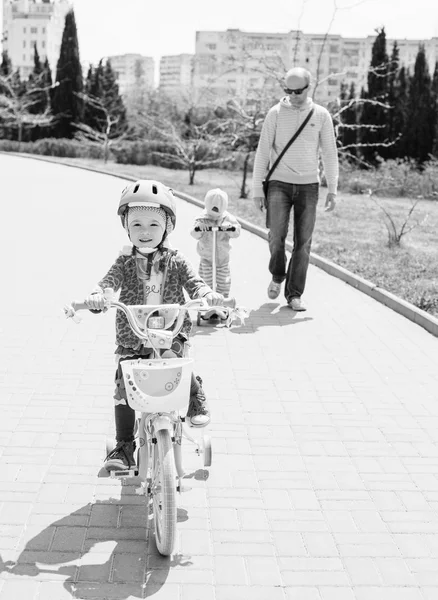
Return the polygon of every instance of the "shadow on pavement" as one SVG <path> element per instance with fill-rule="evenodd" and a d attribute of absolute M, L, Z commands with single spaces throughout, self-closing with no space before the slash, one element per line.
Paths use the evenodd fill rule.
<path fill-rule="evenodd" d="M 300 324 L 304 322 L 313 320 L 313 317 L 307 316 L 302 312 L 300 313 L 292 311 L 291 308 L 286 305 L 279 307 L 279 303 L 274 302 L 270 302 L 261 305 L 259 308 L 250 312 L 249 316 L 245 321 L 244 325 L 235 326 L 230 329 L 231 333 L 240 334 L 244 334 L 253 333 L 263 327 L 279 327 Z"/>
<path fill-rule="evenodd" d="M 50 524 L 28 542 L 15 561 L 3 561 L 0 556 L 0 569 L 3 579 L 29 577 L 58 582 L 75 598 L 81 599 L 99 597 L 114 600 L 125 600 L 129 598 L 147 598 L 156 595 L 164 584 L 172 567 L 191 565 L 190 556 L 175 554 L 170 557 L 162 557 L 156 549 L 152 524 L 146 534 L 147 505 L 144 497 L 137 496 L 133 485 L 121 485 L 121 499 L 113 498 L 88 504 Z M 178 508 L 178 522 L 186 521 L 189 517 L 186 510 Z"/>

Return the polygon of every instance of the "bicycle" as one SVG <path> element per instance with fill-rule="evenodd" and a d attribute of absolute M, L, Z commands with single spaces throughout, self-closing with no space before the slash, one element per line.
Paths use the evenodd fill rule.
<path fill-rule="evenodd" d="M 197 318 L 197 325 L 200 326 L 203 321 L 213 324 L 223 323 L 227 326 L 230 312 L 226 306 L 220 307 L 208 307 L 198 311 Z M 228 227 L 216 226 L 207 226 L 201 231 L 208 232 L 212 232 L 212 289 L 216 292 L 217 283 L 216 278 L 216 272 L 217 268 L 216 261 L 216 240 L 217 232 L 235 231 L 236 227 L 232 226 Z M 202 229 L 197 225 L 193 230 L 198 232 Z"/>
<path fill-rule="evenodd" d="M 159 553 L 166 556 L 173 552 L 176 536 L 177 512 L 177 492 L 183 492 L 182 480 L 185 474 L 182 462 L 182 438 L 186 439 L 195 444 L 197 454 L 203 457 L 204 468 L 212 465 L 211 437 L 205 434 L 200 443 L 190 435 L 185 424 L 185 417 L 178 413 L 188 405 L 193 359 L 190 355 L 190 344 L 185 344 L 185 352 L 182 358 L 161 356 L 165 351 L 171 348 L 173 339 L 179 334 L 187 311 L 206 306 L 206 301 L 201 299 L 190 300 L 184 305 L 173 304 L 159 305 L 126 305 L 112 298 L 113 290 L 105 290 L 106 302 L 105 310 L 115 308 L 122 310 L 135 334 L 151 348 L 152 357 L 128 359 L 121 362 L 129 405 L 141 414 L 136 420 L 135 436 L 138 440 L 137 464 L 129 469 L 114 471 L 106 475 L 101 471 L 99 475 L 122 479 L 138 477 L 140 481 L 140 494 L 146 495 L 154 526 L 156 543 Z M 64 308 L 65 315 L 78 321 L 77 310 L 90 310 L 86 302 L 74 302 Z M 241 316 L 238 309 L 234 309 L 235 299 L 226 299 L 224 303 L 228 305 L 236 316 Z M 107 443 L 107 454 L 112 450 L 112 441 Z"/>

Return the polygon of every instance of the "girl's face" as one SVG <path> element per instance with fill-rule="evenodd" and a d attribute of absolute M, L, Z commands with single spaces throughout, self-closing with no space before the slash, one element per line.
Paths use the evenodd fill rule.
<path fill-rule="evenodd" d="M 129 222 L 128 229 L 129 234 L 132 244 L 139 248 L 156 248 L 162 240 L 165 232 L 165 228 L 163 222 L 158 216 L 158 218 L 152 213 L 150 214 L 141 212 L 136 214 L 134 219 Z"/>

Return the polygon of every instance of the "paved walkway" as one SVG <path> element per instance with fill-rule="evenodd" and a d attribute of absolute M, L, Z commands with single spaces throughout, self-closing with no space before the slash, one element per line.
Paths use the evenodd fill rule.
<path fill-rule="evenodd" d="M 27 159 L 0 156 L 2 218 L 0 228 L 2 287 L 1 312 L 0 417 L 0 600 L 129 599 L 152 597 L 158 600 L 432 600 L 438 599 L 438 340 L 417 326 L 345 284 L 311 266 L 307 294 L 308 312 L 297 316 L 282 303 L 267 301 L 267 243 L 245 232 L 233 243 L 233 293 L 253 312 L 244 326 L 227 330 L 202 327 L 194 339 L 198 372 L 202 374 L 212 407 L 213 467 L 207 472 L 197 457 L 186 449 L 189 491 L 181 496 L 177 553 L 169 560 L 158 556 L 151 540 L 145 537 L 143 501 L 131 487 L 95 478 L 104 454 L 104 438 L 112 430 L 113 316 L 85 314 L 81 325 L 65 320 L 61 308 L 67 300 L 83 297 L 104 273 L 126 240 L 115 213 L 122 180 Z M 186 234 L 198 209 L 181 201 L 174 241 L 196 264 L 195 242 Z"/>

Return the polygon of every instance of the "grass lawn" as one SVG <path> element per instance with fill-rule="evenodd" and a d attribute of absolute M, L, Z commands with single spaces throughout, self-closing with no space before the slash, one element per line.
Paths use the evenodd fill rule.
<path fill-rule="evenodd" d="M 365 195 L 338 194 L 338 205 L 333 213 L 324 213 L 323 207 L 326 190 L 322 187 L 312 250 L 316 253 L 383 288 L 401 298 L 438 317 L 438 201 L 420 201 L 413 214 L 412 223 L 422 223 L 402 238 L 400 246 L 387 247 L 388 236 L 382 210 Z M 255 210 L 251 199 L 238 199 L 242 176 L 241 172 L 212 169 L 196 172 L 194 185 L 188 185 L 188 172 L 151 166 L 120 165 L 109 161 L 105 166 L 102 161 L 87 159 L 65 159 L 70 163 L 101 168 L 111 172 L 142 178 L 156 179 L 177 190 L 202 200 L 208 188 L 219 187 L 228 192 L 230 200 L 229 207 L 230 212 L 260 226 L 265 227 L 264 216 Z M 412 204 L 407 198 L 385 198 L 378 201 L 391 215 L 399 231 Z M 49 157 L 60 162 L 64 159 Z M 249 178 L 247 185 L 252 184 Z"/>

